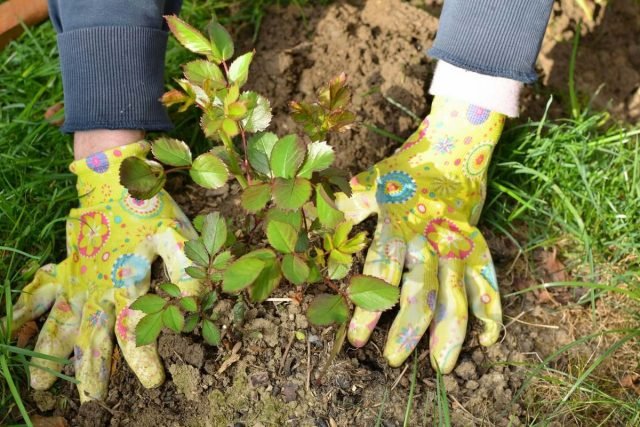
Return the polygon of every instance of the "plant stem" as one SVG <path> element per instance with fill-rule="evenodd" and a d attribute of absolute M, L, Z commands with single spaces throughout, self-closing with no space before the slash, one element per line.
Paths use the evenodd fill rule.
<path fill-rule="evenodd" d="M 165 174 L 167 174 L 183 170 L 187 170 L 191 169 L 191 168 L 190 164 L 189 166 L 185 166 L 175 167 L 165 170 Z"/>
<path fill-rule="evenodd" d="M 244 168 L 247 178 L 247 182 L 251 182 L 252 179 L 251 172 L 248 160 L 246 134 L 244 129 L 242 125 L 239 125 L 240 130 L 242 139 L 243 147 L 244 160 L 243 163 Z"/>

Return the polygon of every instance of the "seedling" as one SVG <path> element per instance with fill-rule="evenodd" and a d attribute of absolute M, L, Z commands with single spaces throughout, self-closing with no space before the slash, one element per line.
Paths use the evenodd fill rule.
<path fill-rule="evenodd" d="M 214 145 L 212 149 L 194 159 L 187 143 L 164 136 L 152 142 L 153 161 L 131 158 L 124 161 L 121 168 L 121 182 L 135 198 L 145 199 L 153 197 L 163 187 L 168 173 L 187 170 L 196 184 L 209 189 L 221 188 L 232 177 L 242 187 L 241 204 L 247 213 L 245 224 L 229 233 L 227 221 L 217 212 L 198 217 L 194 222 L 200 237 L 186 243 L 185 253 L 194 264 L 186 269 L 186 274 L 205 282 L 205 291 L 197 297 L 181 295 L 176 284 L 167 283 L 160 286 L 170 299 L 149 295 L 137 299 L 131 307 L 146 312 L 137 329 L 137 345 L 143 345 L 154 341 L 163 325 L 177 332 L 191 332 L 199 325 L 206 343 L 217 345 L 222 340 L 214 307 L 220 292 L 238 295 L 244 292 L 252 303 L 262 302 L 284 281 L 299 287 L 322 282 L 337 293 L 318 295 L 307 310 L 309 322 L 319 326 L 334 324 L 344 326 L 350 316 L 350 302 L 369 310 L 385 311 L 398 303 L 398 289 L 377 278 L 363 275 L 352 276 L 349 285 L 345 287 L 339 282 L 349 275 L 354 255 L 365 248 L 367 241 L 365 232 L 352 234 L 352 225 L 336 207 L 334 193 L 338 191 L 350 194 L 347 173 L 332 166 L 336 157 L 333 148 L 324 140 L 329 132 L 343 132 L 355 123 L 355 115 L 348 110 L 352 94 L 342 74 L 318 92 L 318 101 L 311 103 L 291 102 L 292 116 L 301 125 L 308 140 L 293 134 L 281 137 L 266 131 L 272 116 L 269 101 L 258 93 L 242 90 L 248 79 L 254 52 L 245 53 L 232 60 L 235 49 L 229 33 L 215 19 L 209 24 L 207 37 L 175 16 L 167 16 L 167 21 L 174 36 L 185 48 L 203 57 L 184 65 L 184 78 L 176 80 L 179 87 L 164 94 L 162 100 L 167 106 L 176 105 L 182 112 L 195 106 L 202 112 L 200 124 L 205 135 Z"/>

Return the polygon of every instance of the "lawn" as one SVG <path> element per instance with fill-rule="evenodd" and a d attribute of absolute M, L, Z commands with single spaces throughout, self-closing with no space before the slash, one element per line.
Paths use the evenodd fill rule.
<path fill-rule="evenodd" d="M 521 424 L 546 425 L 556 420 L 572 425 L 640 425 L 640 367 L 637 356 L 640 343 L 640 126 L 617 121 L 606 111 L 596 111 L 589 106 L 594 93 L 581 93 L 573 84 L 573 74 L 569 74 L 562 90 L 537 89 L 542 93 L 555 92 L 548 100 L 549 105 L 563 105 L 563 117 L 532 117 L 509 124 L 493 158 L 481 228 L 490 231 L 494 244 L 510 245 L 512 252 L 497 255 L 503 267 L 501 279 L 509 278 L 519 283 L 511 283 L 502 294 L 506 306 L 528 305 L 532 301 L 544 307 L 545 314 L 537 320 L 552 322 L 547 326 L 570 329 L 569 339 L 546 352 L 535 349 L 520 362 L 504 361 L 520 375 L 511 398 L 524 409 L 518 417 Z M 0 280 L 0 317 L 11 312 L 13 302 L 40 265 L 57 261 L 65 257 L 65 223 L 67 212 L 77 203 L 73 175 L 66 169 L 73 156 L 70 138 L 44 119 L 44 112 L 63 99 L 54 30 L 49 22 L 29 30 L 0 53 Z M 20 414 L 36 413 L 27 384 L 29 351 L 16 347 L 12 338 L 2 335 L 0 339 L 0 424 L 29 423 Z M 258 38 L 269 6 L 293 2 L 292 7 L 306 10 L 303 1 L 262 0 L 248 3 L 229 0 L 187 3 L 182 16 L 198 28 L 205 24 L 214 9 L 222 21 L 249 39 Z M 447 386 L 447 380 L 438 375 L 433 384 L 433 423 L 457 425 L 451 414 L 461 406 L 456 391 Z M 201 151 L 207 144 L 198 134 L 195 114 L 175 115 L 176 129 L 173 134 Z M 427 423 L 426 418 L 414 418 L 417 354 L 404 365 L 409 366 L 406 400 L 405 422 Z M 172 39 L 167 55 L 167 85 L 189 57 Z M 385 419 L 386 395 L 376 406 L 378 420 Z M 504 322 L 509 325 L 525 321 L 515 315 Z M 574 53 L 580 42 L 575 39 Z"/>

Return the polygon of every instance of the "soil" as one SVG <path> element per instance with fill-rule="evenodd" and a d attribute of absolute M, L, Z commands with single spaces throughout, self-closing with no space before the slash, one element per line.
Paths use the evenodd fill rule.
<path fill-rule="evenodd" d="M 205 346 L 199 336 L 181 336 L 163 332 L 158 347 L 167 372 L 167 382 L 155 390 L 145 390 L 116 351 L 107 401 L 79 405 L 74 385 L 60 382 L 50 391 L 31 393 L 31 405 L 44 415 L 63 415 L 71 425 L 102 426 L 372 426 L 379 415 L 383 426 L 402 426 L 410 386 L 411 362 L 397 369 L 387 367 L 381 353 L 394 312 L 385 313 L 369 344 L 358 350 L 346 345 L 322 379 L 318 374 L 329 356 L 336 329 L 311 327 L 303 314 L 313 295 L 324 290 L 320 286 L 309 289 L 301 302 L 271 302 L 249 307 L 242 325 L 236 325 L 230 315 L 225 321 L 223 344 L 219 349 Z M 308 98 L 331 77 L 345 71 L 354 91 L 354 109 L 362 122 L 401 136 L 408 136 L 418 123 L 388 100 L 392 99 L 422 118 L 428 111 L 427 86 L 435 64 L 424 54 L 434 40 L 441 1 L 418 2 L 423 8 L 398 0 L 340 1 L 326 8 L 277 8 L 265 16 L 258 39 L 251 86 L 271 100 L 274 113 L 272 130 L 280 135 L 297 131 L 288 114 L 288 101 Z M 524 382 L 525 370 L 517 364 L 538 361 L 582 334 L 576 319 L 587 316 L 590 309 L 567 305 L 580 297 L 563 289 L 503 298 L 505 329 L 503 340 L 489 349 L 478 344 L 479 324 L 472 322 L 456 371 L 443 379 L 450 400 L 452 425 L 528 425 L 527 410 L 539 394 L 529 388 L 518 400 L 513 398 Z M 613 111 L 621 118 L 638 119 L 639 45 L 638 2 L 619 0 L 606 11 L 599 9 L 596 22 L 584 28 L 583 47 L 578 57 L 577 86 L 586 93 L 606 81 L 598 99 L 613 99 Z M 503 296 L 561 274 L 570 275 L 552 253 L 539 250 L 531 261 L 523 258 L 512 241 L 483 228 L 495 260 Z M 542 82 L 556 89 L 566 88 L 566 66 L 576 18 L 580 12 L 564 1 L 557 3 L 541 55 Z M 329 139 L 338 154 L 337 165 L 355 173 L 388 156 L 399 145 L 362 125 Z M 428 347 L 425 339 L 417 349 L 418 367 L 410 425 L 432 425 L 437 422 L 436 377 L 428 362 Z M 214 208 L 241 219 L 234 186 L 210 193 L 175 180 L 169 185 L 189 216 Z M 547 88 L 543 87 L 529 93 L 523 111 L 534 119 L 540 118 Z M 230 313 L 233 301 L 220 301 L 219 312 Z M 289 297 L 290 287 L 281 287 L 274 296 Z M 527 241 L 525 227 L 516 238 Z M 558 368 L 569 363 L 566 358 L 559 359 Z M 370 220 L 363 226 L 371 230 L 374 223 Z"/>

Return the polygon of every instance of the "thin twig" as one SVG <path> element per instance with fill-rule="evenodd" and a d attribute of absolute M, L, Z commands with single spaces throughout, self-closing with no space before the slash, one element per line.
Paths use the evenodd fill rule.
<path fill-rule="evenodd" d="M 408 365 L 407 363 L 405 367 L 398 377 L 394 383 L 391 388 L 391 391 L 393 391 L 398 384 L 405 373 L 409 367 L 409 363 Z"/>
<path fill-rule="evenodd" d="M 310 387 L 311 366 L 310 347 L 310 342 L 311 341 L 307 340 L 307 367 L 306 386 L 306 390 L 309 391 Z"/>
<path fill-rule="evenodd" d="M 295 337 L 295 333 L 292 333 L 284 352 L 280 365 L 278 372 L 279 374 L 281 373 L 285 363 Z"/>

